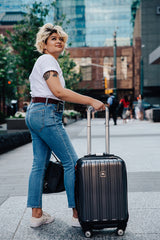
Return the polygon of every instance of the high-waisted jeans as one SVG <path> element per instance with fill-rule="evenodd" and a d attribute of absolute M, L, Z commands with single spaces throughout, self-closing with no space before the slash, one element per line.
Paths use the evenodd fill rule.
<path fill-rule="evenodd" d="M 33 208 L 42 208 L 42 199 L 43 183 L 45 171 L 50 159 L 51 151 L 60 159 L 64 168 L 64 183 L 67 195 L 68 201 L 68 206 L 71 208 L 75 208 L 75 197 L 74 193 L 75 179 L 75 167 L 78 157 L 66 132 L 63 126 L 62 121 L 63 109 L 57 109 L 58 104 L 35 103 L 31 103 L 27 109 L 26 118 L 26 123 L 31 133 L 32 138 L 33 152 L 33 163 L 32 168 L 29 179 L 28 193 L 28 197 L 27 206 Z"/>

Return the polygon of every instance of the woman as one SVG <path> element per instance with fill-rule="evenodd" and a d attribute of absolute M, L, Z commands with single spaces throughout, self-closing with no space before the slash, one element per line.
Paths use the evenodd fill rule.
<path fill-rule="evenodd" d="M 133 119 L 134 115 L 134 108 L 133 99 L 131 95 L 130 94 L 128 99 L 129 103 L 129 107 L 128 105 L 129 115 L 130 119 Z"/>
<path fill-rule="evenodd" d="M 140 94 L 139 93 L 138 100 L 138 106 L 137 104 L 138 109 L 137 113 L 138 117 L 139 120 L 143 120 L 144 118 L 144 109 L 143 100 L 143 96 Z"/>
<path fill-rule="evenodd" d="M 123 117 L 123 122 L 126 123 L 127 116 L 128 118 L 129 116 L 127 112 L 129 105 L 129 103 L 127 95 L 125 95 L 124 98 L 123 97 L 120 101 L 120 105 L 121 103 L 123 107 L 122 119 Z"/>
<path fill-rule="evenodd" d="M 77 211 L 75 207 L 74 185 L 75 183 L 75 167 L 78 157 L 62 124 L 62 118 L 64 103 L 66 101 L 81 104 L 91 105 L 96 110 L 105 110 L 105 105 L 100 101 L 87 96 L 82 95 L 65 88 L 65 84 L 62 72 L 57 60 L 59 56 L 64 50 L 68 37 L 68 36 L 60 26 L 54 26 L 49 23 L 41 27 L 37 34 L 36 43 L 36 47 L 39 52 L 43 54 L 37 60 L 30 75 L 31 98 L 32 97 L 31 103 L 27 109 L 26 120 L 27 125 L 30 130 L 32 136 L 33 152 L 34 158 L 29 181 L 27 206 L 32 208 L 32 215 L 30 225 L 32 227 L 37 227 L 43 224 L 46 224 L 54 221 L 54 217 L 42 211 L 42 194 L 43 182 L 45 170 L 49 162 L 51 151 L 53 151 L 62 162 L 64 169 L 64 183 L 67 195 L 69 208 L 73 208 L 72 226 L 79 226 Z"/>

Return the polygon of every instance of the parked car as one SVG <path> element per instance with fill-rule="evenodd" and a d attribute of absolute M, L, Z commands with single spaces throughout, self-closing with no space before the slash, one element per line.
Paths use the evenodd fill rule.
<path fill-rule="evenodd" d="M 160 105 L 158 104 L 151 104 L 145 101 L 143 101 L 144 113 L 143 111 L 144 118 L 146 118 L 145 114 L 146 115 L 145 111 L 151 109 L 156 108 L 160 108 Z M 138 101 L 134 101 L 133 103 L 134 107 L 134 115 L 137 119 L 138 115 Z"/>
<path fill-rule="evenodd" d="M 143 101 L 143 106 L 145 111 L 146 110 L 152 108 L 152 104 L 151 104 L 147 102 Z M 138 103 L 138 101 L 134 101 L 133 104 L 135 109 L 137 107 Z"/>

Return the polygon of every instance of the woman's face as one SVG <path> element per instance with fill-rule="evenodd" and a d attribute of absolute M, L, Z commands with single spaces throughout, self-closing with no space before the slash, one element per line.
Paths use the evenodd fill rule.
<path fill-rule="evenodd" d="M 57 59 L 59 55 L 63 52 L 65 45 L 63 37 L 61 37 L 56 33 L 54 33 L 48 37 L 47 42 L 44 47 L 44 52 L 50 54 L 56 58 Z"/>

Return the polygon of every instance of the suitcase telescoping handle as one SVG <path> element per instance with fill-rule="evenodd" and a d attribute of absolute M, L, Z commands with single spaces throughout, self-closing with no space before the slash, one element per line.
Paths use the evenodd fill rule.
<path fill-rule="evenodd" d="M 93 109 L 92 105 L 91 107 L 90 105 L 87 111 L 87 154 L 90 155 L 91 153 L 91 112 Z M 105 153 L 109 154 L 110 152 L 109 136 L 109 110 L 107 106 L 105 108 Z"/>

